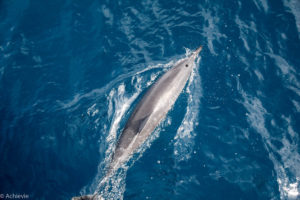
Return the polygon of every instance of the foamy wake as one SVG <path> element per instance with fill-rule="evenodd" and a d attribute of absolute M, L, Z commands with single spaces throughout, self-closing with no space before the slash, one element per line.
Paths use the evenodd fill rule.
<path fill-rule="evenodd" d="M 241 88 L 241 86 L 239 86 L 241 94 L 243 98 L 243 104 L 248 111 L 247 115 L 247 119 L 250 125 L 261 135 L 265 148 L 269 155 L 270 160 L 273 162 L 275 171 L 277 176 L 277 180 L 279 187 L 280 195 L 281 199 L 298 199 L 300 196 L 300 156 L 298 152 L 299 136 L 293 129 L 290 122 L 290 118 L 282 117 L 285 122 L 285 127 L 284 128 L 277 126 L 274 120 L 271 121 L 272 126 L 278 129 L 283 133 L 281 138 L 271 135 L 265 126 L 265 117 L 268 113 L 258 98 L 252 97 L 244 92 Z M 282 144 L 282 147 L 277 147 L 273 145 L 272 141 L 276 141 Z"/>
<path fill-rule="evenodd" d="M 107 125 L 103 123 L 102 126 L 101 133 L 105 135 L 105 141 L 106 145 L 100 145 L 100 154 L 104 156 L 106 158 L 98 164 L 98 171 L 92 183 L 83 188 L 80 193 L 81 195 L 93 193 L 93 192 L 97 193 L 99 199 L 123 199 L 123 195 L 125 190 L 125 186 L 126 171 L 143 153 L 159 135 L 161 127 L 170 124 L 171 119 L 168 117 L 154 132 L 138 150 L 136 154 L 113 175 L 107 179 L 105 176 L 105 170 L 108 166 L 115 147 L 118 135 L 120 134 L 122 129 L 121 125 L 125 116 L 133 103 L 145 88 L 149 87 L 157 79 L 158 75 L 175 64 L 175 60 L 163 65 L 159 64 L 136 71 L 131 76 L 127 75 L 117 78 L 117 82 L 113 82 L 109 83 L 112 89 L 107 90 L 107 86 L 103 89 L 97 89 L 96 91 L 76 97 L 75 99 L 66 105 L 71 106 L 82 99 L 101 92 L 107 91 L 106 96 L 106 98 L 108 120 L 111 123 Z M 193 131 L 198 114 L 201 94 L 200 79 L 198 71 L 195 67 L 188 84 L 186 92 L 189 94 L 188 103 L 188 107 L 183 121 L 177 133 L 175 148 L 177 149 L 178 155 L 183 155 L 183 159 L 190 156 L 192 149 L 194 136 Z M 163 68 L 158 72 L 152 72 L 150 76 L 149 72 L 155 68 Z M 95 106 L 93 108 L 89 108 L 88 113 L 94 113 L 93 109 Z M 128 91 L 129 88 L 134 88 L 133 92 Z M 144 71 L 149 73 L 144 75 Z M 106 151 L 103 155 L 102 151 Z M 196 62 L 198 63 L 200 59 Z"/>
<path fill-rule="evenodd" d="M 172 61 L 163 65 L 161 64 L 153 65 L 135 72 L 132 76 L 123 76 L 123 78 L 118 77 L 118 83 L 113 84 L 114 87 L 109 91 L 107 93 L 106 103 L 108 108 L 107 113 L 110 125 L 102 124 L 101 134 L 105 134 L 105 143 L 107 144 L 105 148 L 105 159 L 99 163 L 98 171 L 92 183 L 83 188 L 80 193 L 81 195 L 93 193 L 93 192 L 97 193 L 100 199 L 123 199 L 123 195 L 125 190 L 125 182 L 127 167 L 135 162 L 141 155 L 150 145 L 154 139 L 158 137 L 160 128 L 158 128 L 138 151 L 138 156 L 130 160 L 129 163 L 125 164 L 112 176 L 106 179 L 105 176 L 105 170 L 108 166 L 116 144 L 117 138 L 123 128 L 120 126 L 124 117 L 133 103 L 143 90 L 152 84 L 163 71 L 174 65 L 174 61 Z M 158 72 L 152 72 L 150 76 L 142 76 L 143 72 L 148 72 L 156 68 L 163 68 Z M 134 88 L 133 92 L 126 91 L 126 88 Z M 100 145 L 100 155 L 103 151 L 103 145 Z M 91 113 L 93 112 L 92 108 L 89 108 L 88 112 Z M 83 97 L 79 97 L 79 99 L 83 98 L 88 95 L 84 95 Z"/>
<path fill-rule="evenodd" d="M 194 142 L 195 134 L 194 129 L 198 124 L 197 120 L 198 118 L 200 104 L 200 100 L 202 95 L 201 81 L 198 69 L 195 66 L 190 78 L 188 84 L 186 91 L 188 95 L 188 103 L 183 121 L 181 123 L 174 138 L 175 143 L 174 144 L 174 155 L 177 162 L 189 159 L 194 152 Z M 199 63 L 200 59 L 198 59 L 197 64 Z"/>

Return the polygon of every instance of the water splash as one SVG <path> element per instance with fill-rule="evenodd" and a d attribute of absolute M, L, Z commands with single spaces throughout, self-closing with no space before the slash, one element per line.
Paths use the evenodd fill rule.
<path fill-rule="evenodd" d="M 141 92 L 140 87 L 136 87 L 136 92 L 130 97 L 126 97 L 125 94 L 125 87 L 124 83 L 121 83 L 118 88 L 116 92 L 113 88 L 109 95 L 108 99 L 110 107 L 111 108 L 113 103 L 114 105 L 114 111 L 115 111 L 112 115 L 112 111 L 110 108 L 108 111 L 108 116 L 112 116 L 112 122 L 110 126 L 108 138 L 107 136 L 106 140 L 107 144 L 110 144 L 107 153 L 106 157 L 110 156 L 110 155 L 113 150 L 115 141 L 116 141 L 117 135 L 117 131 L 119 130 L 120 122 L 125 113 L 129 108 L 130 106 L 140 93 Z"/>
<path fill-rule="evenodd" d="M 300 156 L 297 151 L 299 138 L 292 128 L 288 119 L 286 119 L 287 129 L 280 129 L 284 134 L 282 138 L 278 138 L 275 136 L 271 135 L 265 126 L 265 116 L 269 114 L 259 99 L 251 96 L 245 93 L 241 87 L 238 80 L 240 93 L 243 99 L 243 103 L 242 103 L 248 112 L 246 115 L 249 124 L 261 135 L 265 148 L 269 155 L 269 157 L 272 162 L 274 166 L 274 169 L 277 175 L 277 180 L 279 187 L 280 195 L 281 199 L 296 199 L 300 197 L 300 173 L 299 169 L 300 163 Z M 282 143 L 282 147 L 277 147 L 273 145 L 272 141 L 276 141 Z M 279 128 L 273 120 L 272 125 Z M 286 138 L 292 138 L 292 142 Z"/>
<path fill-rule="evenodd" d="M 185 115 L 183 120 L 180 125 L 174 138 L 175 143 L 174 144 L 174 155 L 177 162 L 185 160 L 188 160 L 193 152 L 195 134 L 194 129 L 198 123 L 197 121 L 199 113 L 200 104 L 200 100 L 202 96 L 201 80 L 198 69 L 194 66 L 193 71 L 189 80 L 188 85 L 186 91 L 188 95 L 188 103 Z M 197 66 L 200 61 L 200 59 L 197 60 Z"/>

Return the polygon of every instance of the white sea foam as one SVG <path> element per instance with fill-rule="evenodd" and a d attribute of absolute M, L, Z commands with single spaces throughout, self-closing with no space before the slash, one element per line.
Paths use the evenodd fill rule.
<path fill-rule="evenodd" d="M 299 0 L 283 0 L 284 4 L 288 9 L 289 7 L 289 9 L 294 16 L 297 29 L 298 29 L 298 36 L 300 39 L 300 9 L 299 11 L 300 4 Z"/>
<path fill-rule="evenodd" d="M 101 12 L 99 8 L 97 11 L 102 13 L 106 19 L 106 23 L 110 25 L 113 25 L 114 17 L 114 15 L 112 13 L 109 8 L 107 8 L 104 4 L 101 9 Z"/>
<path fill-rule="evenodd" d="M 197 120 L 199 112 L 200 105 L 200 101 L 202 94 L 201 81 L 198 69 L 195 66 L 190 79 L 186 91 L 188 95 L 188 103 L 183 121 L 181 123 L 174 138 L 175 143 L 174 144 L 174 156 L 177 162 L 185 160 L 188 160 L 191 156 L 193 152 L 195 134 L 194 129 L 198 123 Z M 200 60 L 196 63 L 198 64 Z"/>
<path fill-rule="evenodd" d="M 298 149 L 299 137 L 292 128 L 290 119 L 283 117 L 286 122 L 286 128 L 281 128 L 277 125 L 273 119 L 271 124 L 282 132 L 283 136 L 279 138 L 270 134 L 265 125 L 265 116 L 269 114 L 259 99 L 255 97 L 249 95 L 244 92 L 239 83 L 239 91 L 243 98 L 243 104 L 248 111 L 247 115 L 247 119 L 249 123 L 257 133 L 261 135 L 265 148 L 269 155 L 270 160 L 273 162 L 275 171 L 277 176 L 277 180 L 279 187 L 280 195 L 281 199 L 295 199 L 299 198 L 300 186 L 299 188 L 300 180 L 300 156 L 297 150 Z M 277 147 L 273 145 L 272 141 L 276 141 L 282 143 L 282 147 Z M 292 138 L 291 142 L 288 138 Z M 275 155 L 279 155 L 279 157 Z"/>
<path fill-rule="evenodd" d="M 108 155 L 105 157 L 109 157 L 112 151 L 113 151 L 115 140 L 116 142 L 117 132 L 120 126 L 120 122 L 125 113 L 129 108 L 130 106 L 137 97 L 141 91 L 137 90 L 131 97 L 126 97 L 124 93 L 125 93 L 125 86 L 123 82 L 122 84 L 120 84 L 116 93 L 113 88 L 113 91 L 114 95 L 109 95 L 108 99 L 109 103 L 114 102 L 114 112 L 112 118 L 112 122 L 110 126 L 108 137 L 106 139 L 107 143 L 110 144 L 107 153 Z"/>
<path fill-rule="evenodd" d="M 265 0 L 255 0 L 253 1 L 255 5 L 258 9 L 258 10 L 262 10 L 262 8 L 265 13 L 268 12 L 269 7 L 267 1 Z"/>
<path fill-rule="evenodd" d="M 286 88 L 287 88 L 292 91 L 300 97 L 300 83 L 298 80 L 298 76 L 299 76 L 296 70 L 293 66 L 288 63 L 289 62 L 279 55 L 278 55 L 271 53 L 266 53 L 266 55 L 267 55 L 274 60 L 275 64 L 278 68 L 279 69 L 280 77 L 282 77 L 282 80 Z M 299 103 L 297 100 L 292 100 L 292 102 L 297 110 L 298 109 L 300 109 L 296 106 L 300 104 Z"/>
<path fill-rule="evenodd" d="M 88 107 L 87 113 L 88 115 L 93 117 L 100 111 L 96 108 L 96 104 L 93 104 L 89 109 Z"/>
<path fill-rule="evenodd" d="M 220 18 L 219 18 L 210 11 L 210 9 L 208 9 L 202 8 L 201 14 L 204 18 L 205 23 L 203 23 L 204 25 L 202 33 L 203 37 L 207 39 L 207 44 L 209 49 L 212 54 L 216 55 L 216 51 L 215 51 L 213 42 L 215 41 L 220 42 L 221 37 L 222 38 L 226 38 L 227 36 L 221 33 L 220 33 L 218 24 L 220 20 Z"/>
<path fill-rule="evenodd" d="M 257 35 L 257 29 L 255 24 L 253 23 L 247 23 L 240 19 L 238 15 L 236 15 L 235 20 L 235 22 L 238 26 L 240 30 L 240 37 L 239 37 L 242 41 L 244 45 L 244 48 L 249 52 L 251 51 L 251 47 L 249 45 L 250 41 L 247 40 L 249 34 Z M 256 47 L 256 48 L 258 47 L 259 50 L 259 46 Z M 240 61 L 244 62 L 243 60 Z M 243 58 L 242 56 L 241 58 Z M 257 44 L 258 46 L 258 43 Z M 247 65 L 247 62 L 246 63 Z"/>

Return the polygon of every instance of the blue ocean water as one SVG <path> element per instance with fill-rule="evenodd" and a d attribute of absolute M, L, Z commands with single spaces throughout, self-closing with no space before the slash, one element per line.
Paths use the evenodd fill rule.
<path fill-rule="evenodd" d="M 1 0 L 0 6 L 0 195 L 25 193 L 31 199 L 69 199 L 74 196 L 97 192 L 107 199 L 139 200 L 144 199 L 192 199 L 300 199 L 300 73 L 300 1 L 288 0 L 191 1 L 187 0 L 169 1 L 154 0 L 150 1 L 60 1 L 56 0 L 48 1 L 27 0 L 17 1 Z M 142 148 L 133 157 L 126 168 L 120 171 L 104 186 L 98 186 L 104 175 L 104 171 L 119 135 L 135 105 L 152 83 L 177 61 L 202 44 L 203 50 L 188 84 L 165 119 Z"/>

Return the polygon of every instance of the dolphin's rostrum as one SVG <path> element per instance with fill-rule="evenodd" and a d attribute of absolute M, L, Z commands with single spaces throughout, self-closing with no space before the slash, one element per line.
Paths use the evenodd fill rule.
<path fill-rule="evenodd" d="M 179 61 L 169 70 L 162 76 L 151 86 L 135 108 L 127 122 L 118 140 L 107 174 L 101 182 L 106 181 L 121 165 L 127 161 L 130 157 L 145 141 L 148 137 L 165 117 L 173 105 L 185 86 L 189 78 L 195 64 L 195 60 L 202 49 L 202 45 L 199 48 L 186 58 Z M 80 200 L 97 199 L 97 192 L 93 195 L 90 195 L 78 197 L 73 197 L 72 200 Z"/>

